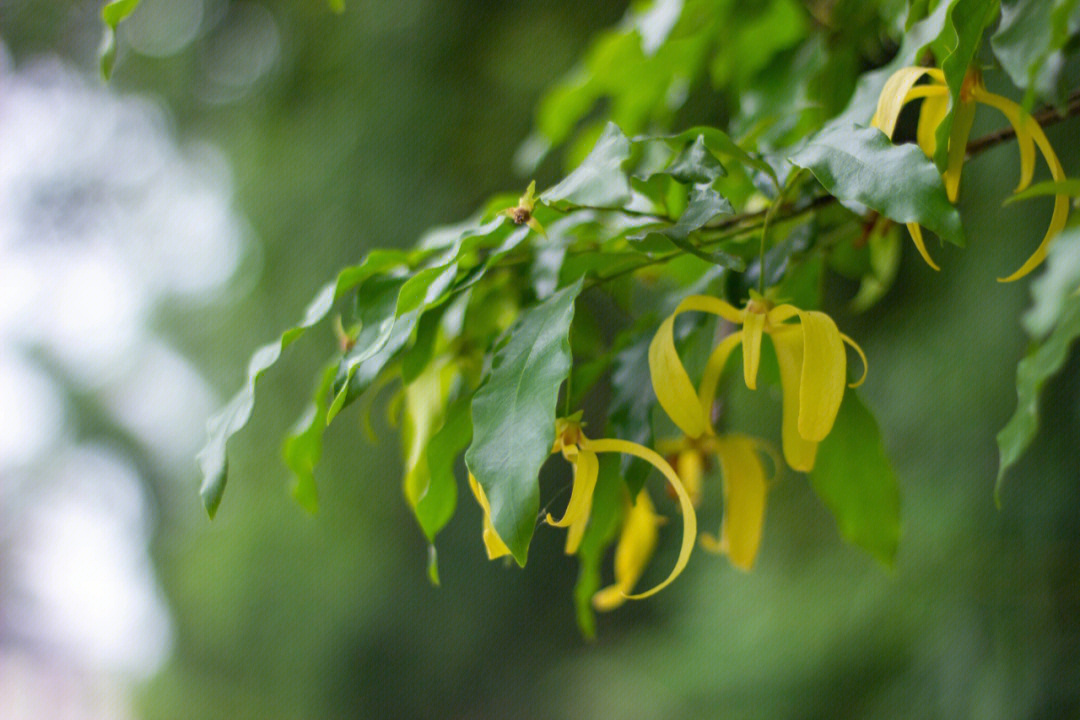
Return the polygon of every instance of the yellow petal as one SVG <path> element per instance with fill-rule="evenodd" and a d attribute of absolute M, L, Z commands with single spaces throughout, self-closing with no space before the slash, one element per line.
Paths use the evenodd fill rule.
<path fill-rule="evenodd" d="M 744 316 L 743 331 L 744 380 L 748 388 L 752 390 L 756 390 L 756 382 L 760 361 L 761 342 L 766 320 L 766 313 L 746 312 Z"/>
<path fill-rule="evenodd" d="M 487 553 L 488 559 L 494 559 L 511 554 L 509 549 L 497 534 L 490 518 L 490 507 L 484 491 L 473 474 L 469 472 L 468 481 L 475 498 L 483 511 L 483 540 Z"/>
<path fill-rule="evenodd" d="M 880 129 L 891 138 L 895 130 L 895 126 L 903 107 L 908 100 L 909 93 L 920 78 L 928 74 L 934 77 L 933 69 L 921 67 L 905 67 L 895 72 L 886 82 L 879 96 L 878 104 L 874 115 L 871 121 L 871 125 Z"/>
<path fill-rule="evenodd" d="M 803 439 L 819 442 L 827 436 L 833 425 L 842 400 L 846 382 L 846 352 L 838 329 L 834 321 L 824 313 L 814 311 L 800 312 L 800 323 L 803 333 L 803 363 L 799 396 L 798 430 Z"/>
<path fill-rule="evenodd" d="M 799 433 L 798 426 L 803 360 L 803 333 L 801 327 L 790 325 L 777 329 L 770 334 L 776 353 L 780 374 L 783 400 L 782 409 L 782 448 L 784 457 L 788 465 L 797 471 L 808 472 L 813 468 L 816 455 L 817 443 L 806 440 Z"/>
<path fill-rule="evenodd" d="M 546 239 L 547 235 L 545 230 L 539 221 L 534 217 L 530 217 L 526 224 L 532 229 Z"/>
<path fill-rule="evenodd" d="M 961 101 L 954 111 L 949 140 L 947 168 L 943 176 L 944 183 L 949 201 L 953 203 L 957 201 L 963 163 L 966 157 L 968 140 L 974 119 L 976 104 L 972 102 L 965 102 Z"/>
<path fill-rule="evenodd" d="M 923 103 L 920 112 L 917 129 L 917 141 L 919 146 L 928 157 L 932 158 L 936 150 L 936 132 L 948 111 L 949 101 L 946 90 L 941 95 L 927 98 Z"/>
<path fill-rule="evenodd" d="M 997 109 L 1003 113 L 1015 131 L 1021 160 L 1021 178 L 1014 192 L 1019 192 L 1029 186 L 1035 170 L 1035 141 L 1028 124 L 1036 124 L 1030 117 L 1019 105 L 1008 99 L 980 88 L 976 88 L 973 95 L 975 100 Z"/>
<path fill-rule="evenodd" d="M 650 344 L 649 351 L 650 377 L 658 402 L 679 429 L 689 437 L 696 438 L 705 433 L 709 425 L 691 381 L 679 357 L 674 344 L 673 328 L 675 316 L 674 314 L 664 320 Z"/>
<path fill-rule="evenodd" d="M 1037 145 L 1049 167 L 1054 180 L 1065 180 L 1065 173 L 1059 159 L 1042 129 L 1018 104 L 1004 97 L 981 90 L 976 96 L 979 101 L 992 106 L 1003 112 L 1016 130 L 1021 149 L 1022 183 L 1025 175 L 1024 144 L 1024 136 Z M 1050 243 L 1065 226 L 1067 220 L 1069 207 L 1068 195 L 1056 195 L 1052 217 L 1047 231 L 1037 249 L 1019 269 L 1006 278 L 998 278 L 1002 282 L 1010 282 L 1022 278 L 1036 268 L 1045 259 Z"/>
<path fill-rule="evenodd" d="M 842 341 L 852 347 L 859 356 L 862 362 L 863 372 L 858 380 L 849 384 L 849 387 L 854 388 L 861 386 L 865 380 L 868 372 L 868 362 L 866 356 L 861 347 L 846 334 L 840 333 Z"/>
<path fill-rule="evenodd" d="M 687 449 L 677 454 L 676 461 L 677 474 L 682 480 L 692 503 L 695 507 L 700 504 L 702 493 L 703 459 L 701 453 L 696 449 Z"/>
<path fill-rule="evenodd" d="M 598 475 L 598 460 L 594 452 L 582 449 L 578 452 L 576 460 L 573 465 L 574 473 L 571 496 L 562 520 L 555 521 L 551 514 L 547 514 L 547 523 L 556 527 L 569 527 L 565 550 L 566 554 L 574 554 L 579 546 L 590 517 L 593 497 Z"/>
<path fill-rule="evenodd" d="M 930 267 L 936 271 L 940 271 L 940 268 L 929 255 L 924 242 L 920 225 L 916 222 L 908 222 L 907 227 L 914 243 L 918 251 L 924 260 Z"/>
<path fill-rule="evenodd" d="M 718 547 L 728 555 L 734 566 L 747 571 L 752 569 L 759 548 L 764 518 L 768 484 L 755 439 L 745 436 L 736 435 L 717 438 L 717 450 L 723 478 L 724 512 Z"/>
<path fill-rule="evenodd" d="M 697 533 L 696 515 L 690 498 L 679 477 L 667 462 L 653 450 L 633 442 L 616 439 L 587 440 L 583 448 L 597 453 L 612 452 L 632 455 L 644 460 L 660 470 L 675 492 L 680 505 L 683 523 L 683 536 L 679 554 L 675 566 L 667 578 L 649 590 L 639 594 L 625 596 L 631 599 L 641 599 L 655 594 L 670 584 L 684 569 L 690 557 Z"/>
<path fill-rule="evenodd" d="M 698 393 L 698 398 L 705 419 L 711 417 L 712 406 L 720 378 L 729 357 L 734 348 L 742 341 L 742 332 L 740 331 L 726 337 L 712 351 L 706 365 Z"/>
<path fill-rule="evenodd" d="M 656 515 L 653 505 L 646 491 L 642 490 L 639 494 L 635 504 L 628 509 L 616 548 L 614 562 L 615 583 L 595 593 L 592 599 L 593 606 L 600 611 L 608 611 L 622 605 L 629 596 L 629 592 L 638 581 L 655 550 L 661 518 Z"/>

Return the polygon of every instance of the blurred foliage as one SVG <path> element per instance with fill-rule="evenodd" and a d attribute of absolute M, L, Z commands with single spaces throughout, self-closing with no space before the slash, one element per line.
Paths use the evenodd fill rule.
<path fill-rule="evenodd" d="M 942 247 L 943 274 L 931 273 L 905 243 L 898 269 L 872 256 L 875 222 L 864 228 L 862 205 L 826 206 L 799 221 L 780 218 L 770 232 L 775 252 L 757 260 L 757 235 L 644 271 L 643 282 L 582 295 L 569 340 L 575 363 L 569 381 L 591 427 L 644 442 L 675 430 L 648 407 L 646 345 L 660 318 L 691 290 L 741 301 L 760 277 L 802 303 L 827 308 L 872 358 L 865 394 L 902 487 L 903 533 L 891 573 L 842 544 L 827 510 L 802 478 L 789 473 L 771 491 L 761 555 L 751 575 L 699 552 L 690 571 L 662 595 L 601 618 L 598 644 L 582 647 L 569 598 L 576 561 L 562 555 L 562 534 L 537 526 L 525 572 L 486 562 L 479 539 L 480 511 L 470 499 L 439 535 L 439 590 L 427 583 L 425 542 L 401 497 L 393 390 L 369 376 L 366 396 L 380 443 L 365 443 L 355 407 L 329 427 L 319 472 L 319 514 L 309 518 L 280 491 L 288 481 L 276 444 L 310 397 L 313 373 L 339 345 L 325 322 L 261 379 L 251 424 L 231 441 L 229 497 L 209 527 L 195 506 L 191 467 L 154 474 L 161 518 L 154 551 L 178 629 L 175 656 L 141 696 L 148 717 L 540 716 L 1009 717 L 1069 716 L 1079 712 L 1080 611 L 1077 458 L 1078 361 L 1055 336 L 1074 323 L 1075 228 L 1058 239 L 1024 325 L 1035 347 L 1028 364 L 1045 429 L 1015 466 L 994 510 L 995 436 L 1013 410 L 1016 366 L 1029 340 L 1017 321 L 1029 299 L 1023 284 L 997 285 L 992 278 L 1029 255 L 1048 207 L 1044 199 L 999 208 L 1016 174 L 1014 148 L 970 158 L 959 205 L 969 249 Z M 429 226 L 486 206 L 492 214 L 514 204 L 517 192 L 483 203 L 497 191 L 524 186 L 511 167 L 534 167 L 541 188 L 578 165 L 613 119 L 639 172 L 626 185 L 678 217 L 694 200 L 681 185 L 705 180 L 742 212 L 777 198 L 769 173 L 788 179 L 787 148 L 859 110 L 865 124 L 891 67 L 942 52 L 920 34 L 953 4 L 901 3 L 655 2 L 622 19 L 625 7 L 576 3 L 352 2 L 337 16 L 322 3 L 201 2 L 203 22 L 187 49 L 158 58 L 138 54 L 121 24 L 116 89 L 159 94 L 171 110 L 181 136 L 210 139 L 231 158 L 239 201 L 261 250 L 214 312 L 196 317 L 179 306 L 157 319 L 222 390 L 236 387 L 249 351 L 300 318 L 315 287 L 375 247 L 405 248 Z M 584 205 L 617 203 L 628 193 L 600 157 L 585 184 L 555 185 L 536 212 L 551 244 L 489 280 L 466 373 L 478 383 L 487 351 L 527 302 L 577 280 L 636 268 L 639 256 L 683 255 L 680 245 L 723 211 L 680 233 L 599 217 Z M 1058 103 L 1079 82 L 1075 46 L 1067 37 L 1024 51 L 1029 35 L 1014 30 L 1029 2 L 1005 3 L 1001 24 L 974 57 L 1003 66 L 987 83 Z M 101 7 L 61 2 L 42 10 L 18 1 L 7 10 L 4 35 L 16 60 L 60 46 L 89 69 L 96 48 L 77 29 Z M 724 424 L 771 437 L 779 426 L 779 370 L 766 343 L 758 392 L 725 383 Z M 278 52 L 266 70 L 241 83 L 223 81 L 223 49 L 269 15 Z M 701 373 L 715 328 L 701 323 L 675 329 L 690 374 Z M 731 133 L 697 135 L 727 175 L 683 143 L 644 139 L 700 123 Z M 1067 169 L 1079 167 L 1075 119 L 1046 130 Z M 893 286 L 861 315 L 842 310 L 869 281 Z M 566 469 L 551 464 L 540 472 L 540 496 L 554 498 L 569 484 Z M 477 251 L 511 252 L 516 231 L 503 222 Z M 674 563 L 673 529 L 667 528 L 648 580 Z M 820 190 L 805 173 L 791 202 L 813 204 Z M 596 531 L 583 547 L 591 557 L 616 533 Z M 876 199 L 843 195 L 889 215 L 886 189 Z M 606 254 L 569 251 L 615 238 Z M 897 137 L 914 137 L 914 118 L 902 116 Z M 1058 2 L 1053 13 L 1071 22 L 1074 3 Z M 877 462 L 877 436 L 857 442 Z M 977 117 L 974 136 L 998 129 Z M 720 517 L 710 495 L 701 517 Z"/>

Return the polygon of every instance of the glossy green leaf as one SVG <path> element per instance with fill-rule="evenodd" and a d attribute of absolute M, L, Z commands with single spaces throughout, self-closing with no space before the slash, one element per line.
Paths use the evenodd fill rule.
<path fill-rule="evenodd" d="M 1004 204 L 1008 205 L 1014 202 L 1027 200 L 1032 198 L 1056 195 L 1066 195 L 1072 197 L 1080 197 L 1080 179 L 1072 178 L 1059 181 L 1045 181 L 1033 184 L 1022 192 L 1014 194 L 1005 200 Z"/>
<path fill-rule="evenodd" d="M 964 245 L 963 229 L 957 209 L 949 202 L 939 173 L 934 164 L 913 144 L 894 146 L 879 129 L 850 127 L 821 133 L 789 159 L 794 165 L 810 170 L 830 194 L 841 200 L 858 202 L 899 223 L 916 222 L 933 231 L 942 239 L 957 245 Z"/>
<path fill-rule="evenodd" d="M 117 49 L 116 42 L 116 33 L 118 25 L 136 10 L 142 0 L 111 0 L 102 7 L 101 15 L 105 25 L 105 30 L 100 51 L 100 68 L 102 76 L 106 80 L 110 79 L 115 62 Z"/>
<path fill-rule="evenodd" d="M 509 335 L 509 340 L 495 355 L 490 373 L 472 400 L 473 441 L 466 453 L 466 464 L 488 496 L 494 527 L 521 567 L 525 565 L 539 507 L 538 473 L 551 451 L 555 433 L 556 403 L 559 389 L 571 369 L 571 355 L 568 335 L 574 312 L 574 302 L 583 287 L 580 280 L 558 291 L 543 302 L 524 311 Z"/>
<path fill-rule="evenodd" d="M 711 183 L 718 178 L 726 176 L 726 171 L 721 163 L 706 145 L 704 135 L 698 135 L 694 141 L 683 148 L 665 172 L 683 184 Z"/>
<path fill-rule="evenodd" d="M 539 199 L 545 203 L 558 205 L 565 204 L 599 207 L 619 207 L 630 201 L 631 191 L 629 181 L 621 165 L 630 157 L 630 142 L 619 128 L 612 123 L 608 123 L 603 133 L 592 150 L 579 167 L 554 187 L 543 193 Z"/>
<path fill-rule="evenodd" d="M 329 313 L 337 299 L 371 277 L 407 264 L 408 254 L 398 251 L 372 251 L 360 264 L 342 269 L 335 281 L 324 286 L 309 305 L 300 323 L 282 333 L 279 339 L 258 349 L 249 362 L 247 383 L 222 410 L 208 421 L 208 441 L 197 457 L 204 477 L 199 492 L 210 518 L 215 514 L 223 493 L 227 479 L 227 457 L 226 448 L 229 438 L 244 427 L 250 418 L 254 405 L 255 384 L 259 376 L 277 362 L 285 348 L 294 342 Z"/>
<path fill-rule="evenodd" d="M 845 395 L 832 431 L 819 446 L 815 465 L 809 476 L 812 487 L 835 517 L 840 533 L 845 539 L 867 551 L 885 565 L 892 566 L 901 534 L 900 513 L 900 497 L 896 478 L 887 458 L 876 420 L 855 391 L 849 390 Z"/>
<path fill-rule="evenodd" d="M 621 438 L 652 447 L 653 441 L 652 413 L 657 400 L 651 389 L 648 350 L 652 335 L 641 328 L 632 328 L 626 332 L 626 337 L 639 339 L 620 350 L 613 359 L 611 378 L 611 398 L 609 402 L 607 430 L 608 436 Z M 622 474 L 631 493 L 634 497 L 644 484 L 651 468 L 645 461 L 628 455 L 622 458 Z"/>
<path fill-rule="evenodd" d="M 282 457 L 294 476 L 291 493 L 296 501 L 310 513 L 314 514 L 318 507 L 318 497 L 316 484 L 314 478 L 314 471 L 321 457 L 323 436 L 326 426 L 324 419 L 331 390 L 339 363 L 335 360 L 324 367 L 311 402 L 284 441 L 282 449 Z"/>
<path fill-rule="evenodd" d="M 1063 50 L 1070 38 L 1069 26 L 1080 22 L 1080 0 L 1014 0 L 1002 4 L 1000 24 L 990 42 L 996 57 L 1015 85 L 1028 91 L 1025 100 L 1028 105 L 1035 96 L 1060 103 L 1062 99 L 1059 79 L 1064 62 Z"/>
<path fill-rule="evenodd" d="M 701 140 L 709 151 L 715 155 L 730 158 L 747 167 L 758 170 L 766 174 L 775 184 L 777 180 L 775 172 L 771 165 L 760 157 L 752 154 L 740 147 L 728 134 L 717 128 L 705 126 L 695 126 L 676 134 L 655 136 L 640 136 L 633 139 L 637 141 L 659 139 L 681 145 L 693 141 Z"/>
<path fill-rule="evenodd" d="M 650 229 L 628 237 L 637 247 L 642 247 L 641 241 L 648 243 L 659 238 L 666 239 L 672 246 L 719 266 L 740 271 L 746 268 L 742 259 L 720 250 L 698 247 L 690 238 L 690 234 L 700 229 L 719 215 L 731 215 L 734 211 L 732 205 L 727 199 L 707 184 L 694 185 L 690 191 L 686 208 L 674 225 Z"/>
<path fill-rule="evenodd" d="M 1080 297 L 1073 292 L 1065 301 L 1059 321 L 1048 337 L 1031 351 L 1017 366 L 1017 407 L 1013 415 L 997 437 L 1000 459 L 995 495 L 999 501 L 1007 470 L 1018 461 L 1037 434 L 1039 422 L 1039 395 L 1046 382 L 1060 371 L 1068 357 L 1070 348 L 1080 335 Z"/>
<path fill-rule="evenodd" d="M 615 537 L 618 529 L 619 503 L 623 493 L 619 458 L 617 454 L 607 453 L 598 455 L 599 471 L 593 495 L 590 520 L 578 549 L 579 571 L 574 590 L 574 601 L 577 621 L 582 634 L 589 639 L 595 638 L 596 624 L 591 598 L 601 588 L 601 565 L 607 548 Z"/>
<path fill-rule="evenodd" d="M 947 164 L 949 139 L 955 113 L 960 101 L 960 92 L 966 74 L 976 55 L 985 29 L 998 16 L 999 0 L 953 0 L 942 38 L 948 48 L 948 53 L 940 63 L 950 94 L 950 111 L 938 126 L 936 132 L 937 139 L 934 160 L 939 170 L 944 171 Z"/>

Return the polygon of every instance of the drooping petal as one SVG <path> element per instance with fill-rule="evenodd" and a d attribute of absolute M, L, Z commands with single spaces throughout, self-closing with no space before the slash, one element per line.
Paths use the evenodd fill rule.
<path fill-rule="evenodd" d="M 979 101 L 998 109 L 1005 115 L 1016 130 L 1021 149 L 1022 183 L 1025 175 L 1024 142 L 1022 138 L 1026 137 L 1038 147 L 1048 165 L 1054 180 L 1065 180 L 1065 172 L 1047 137 L 1037 122 L 1016 103 L 1001 96 L 982 90 L 975 95 Z M 1005 278 L 999 278 L 999 282 L 1010 282 L 1024 277 L 1038 266 L 1045 259 L 1050 243 L 1065 226 L 1068 217 L 1069 201 L 1067 195 L 1056 195 L 1051 221 L 1043 240 L 1034 252 L 1017 271 Z"/>
<path fill-rule="evenodd" d="M 923 238 L 920 225 L 916 222 L 910 222 L 906 224 L 913 241 L 918 251 L 924 260 L 930 267 L 936 271 L 940 271 L 940 267 L 935 263 L 928 253 Z"/>
<path fill-rule="evenodd" d="M 999 110 L 1004 114 L 1013 128 L 1016 135 L 1021 161 L 1021 175 L 1020 180 L 1014 192 L 1020 192 L 1030 185 L 1034 173 L 1036 160 L 1035 153 L 1035 142 L 1032 132 L 1029 128 L 1029 124 L 1036 124 L 1024 110 L 1016 103 L 1002 96 L 987 91 L 981 88 L 975 88 L 973 95 L 975 100 Z"/>
<path fill-rule="evenodd" d="M 695 507 L 699 505 L 702 497 L 702 479 L 704 472 L 703 458 L 700 452 L 695 448 L 689 448 L 678 453 L 676 457 L 676 466 L 677 474 L 683 482 L 692 503 Z"/>
<path fill-rule="evenodd" d="M 920 78 L 927 74 L 936 78 L 935 69 L 922 67 L 904 67 L 894 73 L 886 82 L 879 96 L 877 108 L 871 121 L 871 125 L 880 129 L 891 138 L 895 130 L 896 123 L 905 104 L 909 99 L 908 95 Z"/>
<path fill-rule="evenodd" d="M 957 201 L 963 163 L 967 153 L 967 144 L 975 115 L 976 103 L 961 101 L 957 106 L 954 112 L 949 141 L 947 167 L 943 177 L 948 199 L 953 203 Z"/>
<path fill-rule="evenodd" d="M 582 449 L 578 453 L 573 465 L 574 471 L 571 496 L 562 519 L 557 522 L 549 512 L 546 519 L 548 524 L 557 527 L 569 527 L 565 549 L 566 554 L 575 554 L 583 536 L 592 510 L 592 502 L 598 475 L 598 460 L 594 452 Z"/>
<path fill-rule="evenodd" d="M 647 492 L 643 489 L 639 494 L 635 504 L 628 509 L 616 548 L 614 562 L 615 583 L 595 593 L 592 599 L 593 607 L 600 611 L 608 611 L 620 606 L 630 597 L 629 593 L 642 575 L 645 568 L 654 553 L 658 536 L 658 527 L 663 520 L 656 513 Z"/>
<path fill-rule="evenodd" d="M 667 578 L 649 590 L 639 594 L 625 596 L 631 599 L 640 599 L 651 596 L 669 585 L 684 569 L 692 552 L 697 532 L 696 516 L 692 502 L 679 477 L 664 458 L 651 449 L 629 441 L 614 439 L 587 440 L 583 447 L 597 453 L 612 452 L 632 455 L 644 460 L 660 470 L 675 492 L 682 512 L 683 534 L 679 555 L 675 566 Z"/>
<path fill-rule="evenodd" d="M 715 347 L 708 358 L 698 393 L 698 398 L 704 417 L 709 418 L 711 414 L 712 406 L 720 378 L 729 357 L 734 348 L 742 341 L 742 332 L 740 331 L 728 336 Z"/>
<path fill-rule="evenodd" d="M 868 363 L 867 358 L 861 347 L 857 343 L 844 333 L 839 334 L 843 342 L 852 347 L 859 356 L 862 362 L 863 371 L 859 379 L 853 383 L 849 383 L 848 387 L 856 388 L 862 385 L 866 378 L 868 371 Z"/>
<path fill-rule="evenodd" d="M 744 380 L 749 390 L 756 390 L 756 382 L 760 361 L 761 342 L 766 320 L 766 314 L 757 312 L 746 312 L 744 316 L 743 329 L 743 340 Z"/>
<path fill-rule="evenodd" d="M 936 132 L 938 127 L 944 119 L 948 111 L 949 101 L 947 89 L 941 88 L 944 92 L 937 96 L 929 97 L 923 102 L 920 112 L 917 128 L 917 141 L 919 146 L 928 157 L 932 158 L 936 150 Z"/>
<path fill-rule="evenodd" d="M 483 540 L 489 561 L 510 554 L 509 549 L 495 531 L 490 515 L 490 506 L 482 487 L 481 487 L 473 474 L 469 472 L 468 481 L 472 492 L 483 512 Z"/>
<path fill-rule="evenodd" d="M 833 425 L 842 400 L 846 382 L 846 354 L 840 333 L 834 321 L 825 313 L 814 311 L 800 312 L 800 323 L 803 333 L 803 363 L 799 396 L 798 430 L 803 439 L 819 442 L 827 436 Z"/>
<path fill-rule="evenodd" d="M 760 543 L 765 511 L 768 483 L 755 438 L 734 435 L 717 437 L 717 452 L 723 477 L 724 511 L 719 542 L 707 535 L 701 537 L 702 546 L 726 553 L 734 566 L 746 571 L 752 569 Z"/>
<path fill-rule="evenodd" d="M 818 444 L 804 439 L 799 432 L 799 414 L 803 361 L 803 332 L 799 326 L 786 325 L 770 333 L 776 353 L 780 374 L 782 394 L 782 448 L 784 457 L 788 465 L 796 471 L 808 472 L 813 468 Z"/>

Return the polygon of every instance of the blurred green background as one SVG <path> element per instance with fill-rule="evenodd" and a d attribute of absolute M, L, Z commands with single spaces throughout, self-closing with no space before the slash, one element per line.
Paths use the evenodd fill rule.
<path fill-rule="evenodd" d="M 249 427 L 230 444 L 230 490 L 213 524 L 199 506 L 194 457 L 161 458 L 108 418 L 107 386 L 71 395 L 78 432 L 134 459 L 152 506 L 151 558 L 172 624 L 171 655 L 134 691 L 134 713 L 145 718 L 557 717 L 882 717 L 1080 717 L 1080 475 L 1077 357 L 1045 391 L 1044 431 L 1007 486 L 1001 511 L 993 505 L 997 433 L 1015 407 L 1015 365 L 1026 343 L 1018 318 L 1030 300 L 1026 284 L 999 285 L 993 278 L 1020 264 L 1032 248 L 1010 240 L 1045 222 L 1049 204 L 999 210 L 1018 173 L 1015 147 L 1008 143 L 970 162 L 961 201 L 970 248 L 936 250 L 945 272 L 931 273 L 908 245 L 895 290 L 873 312 L 837 319 L 871 357 L 865 396 L 878 416 L 903 492 L 904 533 L 896 568 L 890 572 L 839 539 L 832 519 L 801 477 L 790 474 L 772 492 L 760 559 L 750 575 L 701 552 L 670 590 L 600 618 L 598 641 L 586 644 L 577 632 L 570 595 L 577 569 L 557 532 L 539 529 L 526 571 L 485 561 L 478 508 L 462 494 L 458 515 L 440 538 L 441 588 L 426 581 L 426 544 L 401 496 L 398 437 L 376 408 L 377 444 L 366 441 L 355 410 L 329 430 L 320 478 L 320 513 L 310 518 L 289 498 L 278 442 L 311 393 L 311 370 L 333 351 L 334 336 L 323 326 L 259 383 L 259 407 Z M 161 302 L 146 321 L 188 359 L 223 400 L 240 385 L 249 353 L 296 319 L 321 283 L 373 246 L 409 246 L 427 226 L 463 219 L 490 193 L 524 186 L 511 164 L 542 90 L 574 64 L 593 33 L 620 20 L 626 5 L 548 0 L 514 3 L 461 0 L 352 1 L 339 17 L 317 1 L 147 0 L 121 33 L 122 58 L 107 90 L 94 75 L 99 31 L 96 2 L 7 0 L 0 10 L 10 75 L 57 55 L 98 92 L 145 96 L 165 109 L 166 127 L 179 143 L 210 143 L 226 159 L 234 211 L 245 220 L 245 249 L 231 288 L 188 302 Z M 1075 119 L 1047 131 L 1068 170 L 1080 166 Z M 667 531 L 655 565 L 665 569 L 674 557 L 675 534 Z M 716 121 L 708 102 L 691 106 L 692 122 Z M 980 114 L 975 134 L 998 127 L 998 119 Z M 540 186 L 556 178 L 554 165 L 541 170 Z"/>

